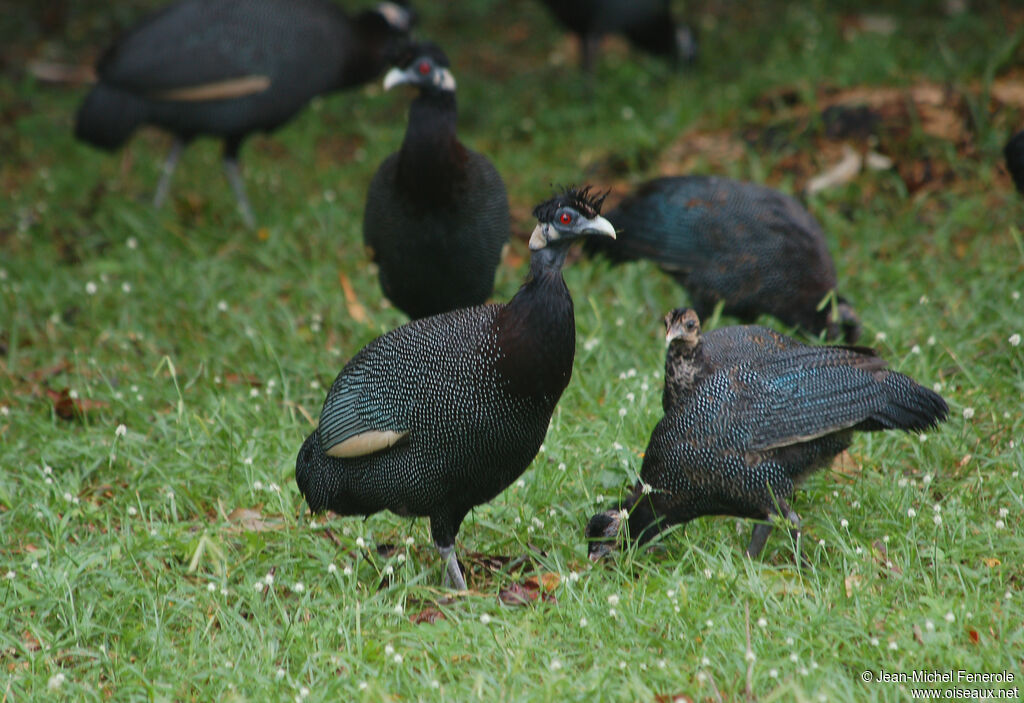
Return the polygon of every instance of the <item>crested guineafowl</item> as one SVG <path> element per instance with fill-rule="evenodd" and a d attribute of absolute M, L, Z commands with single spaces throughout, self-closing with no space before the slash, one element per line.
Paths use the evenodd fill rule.
<path fill-rule="evenodd" d="M 634 47 L 651 54 L 667 58 L 677 65 L 695 61 L 698 51 L 696 35 L 693 29 L 685 25 L 678 25 L 673 18 L 669 0 L 541 0 L 560 23 L 577 36 L 580 42 L 583 69 L 588 73 L 592 71 L 601 39 L 605 34 L 622 34 Z"/>
<path fill-rule="evenodd" d="M 825 466 L 849 446 L 854 432 L 894 429 L 917 432 L 932 428 L 947 417 L 948 407 L 939 395 L 888 367 L 884 360 L 865 347 L 809 346 L 790 340 L 762 336 L 763 328 L 725 327 L 702 336 L 691 310 L 670 315 L 668 335 L 671 357 L 688 369 L 666 374 L 666 413 L 652 433 L 641 467 L 640 480 L 619 508 L 594 515 L 586 527 L 590 557 L 595 560 L 612 549 L 625 521 L 629 539 L 643 544 L 667 527 L 707 515 L 728 515 L 765 521 L 778 514 L 792 522 L 795 538 L 800 519 L 787 503 L 797 484 L 810 473 Z M 772 528 L 770 522 L 756 524 L 746 553 L 753 558 L 760 553 Z"/>
<path fill-rule="evenodd" d="M 330 0 L 180 0 L 145 18 L 119 38 L 100 58 L 97 66 L 98 82 L 77 110 L 75 137 L 106 150 L 117 150 L 141 124 L 163 128 L 176 136 L 153 200 L 158 208 L 165 200 L 174 168 L 185 145 L 199 135 L 223 138 L 225 170 L 245 220 L 251 226 L 254 221 L 239 170 L 238 153 L 244 139 L 254 131 L 270 132 L 294 117 L 314 96 L 372 81 L 390 64 L 405 42 L 412 17 L 409 10 L 390 1 L 351 17 Z"/>
<path fill-rule="evenodd" d="M 580 236 L 615 236 L 611 224 L 598 214 L 602 199 L 591 197 L 588 189 L 570 189 L 534 209 L 539 222 L 529 241 L 531 252 L 530 276 L 509 303 L 464 308 L 407 323 L 367 344 L 341 371 L 327 395 L 317 427 L 303 443 L 296 462 L 296 480 L 312 512 L 330 509 L 342 515 L 368 515 L 386 509 L 400 515 L 429 517 L 432 537 L 445 563 L 447 578 L 459 590 L 466 587 L 455 553 L 455 538 L 467 511 L 494 498 L 526 470 L 543 441 L 555 406 L 570 379 L 575 350 L 575 327 L 572 299 L 560 272 L 570 243 Z"/>
<path fill-rule="evenodd" d="M 719 301 L 724 301 L 724 312 L 750 322 L 763 312 L 814 335 L 824 330 L 828 338 L 856 342 L 861 324 L 849 303 L 839 296 L 827 305 L 825 298 L 837 288 L 836 270 L 817 221 L 792 197 L 763 186 L 710 176 L 663 177 L 646 182 L 607 215 L 618 231 L 618 240 L 610 245 L 586 243 L 585 251 L 604 254 L 614 262 L 648 259 L 655 262 L 689 292 L 692 305 L 703 319 L 709 317 Z"/>
<path fill-rule="evenodd" d="M 381 287 L 387 299 L 413 319 L 484 303 L 493 291 L 495 272 L 509 237 L 509 204 L 503 180 L 488 158 L 461 145 L 456 135 L 455 81 L 444 53 L 433 43 L 410 45 L 398 68 L 393 68 L 384 79 L 385 90 L 404 83 L 416 86 L 420 92 L 411 104 L 406 133 L 400 150 L 387 157 L 373 177 L 368 191 L 363 224 L 364 242 L 372 259 L 377 263 Z"/>
<path fill-rule="evenodd" d="M 1024 195 L 1024 129 L 1011 136 L 1004 148 L 1004 154 L 1007 167 L 1013 179 L 1014 184 L 1021 195 Z"/>

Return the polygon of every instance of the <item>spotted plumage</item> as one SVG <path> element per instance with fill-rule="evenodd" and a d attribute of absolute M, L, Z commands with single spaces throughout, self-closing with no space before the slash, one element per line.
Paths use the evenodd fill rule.
<path fill-rule="evenodd" d="M 765 313 L 813 334 L 825 331 L 827 338 L 855 342 L 861 327 L 852 306 L 840 296 L 831 304 L 823 304 L 837 286 L 836 270 L 820 227 L 811 214 L 792 197 L 763 186 L 710 176 L 687 176 L 655 179 L 643 184 L 607 215 L 620 233 L 615 243 L 587 242 L 586 251 L 603 254 L 616 263 L 644 259 L 652 260 L 689 292 L 693 308 L 706 320 L 720 301 L 724 303 L 724 312 L 750 322 Z"/>
<path fill-rule="evenodd" d="M 405 43 L 412 17 L 410 11 L 390 1 L 351 17 L 330 0 L 180 0 L 148 16 L 126 32 L 102 55 L 97 66 L 98 81 L 77 111 L 75 137 L 106 150 L 118 149 L 141 124 L 158 126 L 176 136 L 154 199 L 158 207 L 167 196 L 170 178 L 184 145 L 196 137 L 207 134 L 224 140 L 224 165 L 245 219 L 254 221 L 241 179 L 237 156 L 243 141 L 254 131 L 272 131 L 295 116 L 315 96 L 369 82 L 382 72 Z"/>
<path fill-rule="evenodd" d="M 363 223 L 364 242 L 378 268 L 382 292 L 397 307 L 414 319 L 485 302 L 493 290 L 495 272 L 509 237 L 509 205 L 503 180 L 491 162 L 484 156 L 463 146 L 456 136 L 456 84 L 447 56 L 433 43 L 412 44 L 385 78 L 386 89 L 403 84 L 415 85 L 420 92 L 410 107 L 407 130 L 400 150 L 387 157 L 374 176 L 368 190 Z"/>
<path fill-rule="evenodd" d="M 446 564 L 448 578 L 458 589 L 466 586 L 454 552 L 454 539 L 468 510 L 495 497 L 527 468 L 543 441 L 555 405 L 570 380 L 575 348 L 574 305 L 560 273 L 569 243 L 580 236 L 615 236 L 612 226 L 597 213 L 598 203 L 584 191 L 571 189 L 537 208 L 538 224 L 531 237 L 530 276 L 509 303 L 465 308 L 411 322 L 372 341 L 345 365 L 326 397 L 317 428 L 304 442 L 296 462 L 296 480 L 312 511 L 367 515 L 386 509 L 401 515 L 430 517 L 431 534 Z"/>
<path fill-rule="evenodd" d="M 942 397 L 900 373 L 889 370 L 884 360 L 864 347 L 810 347 L 762 328 L 728 327 L 703 335 L 696 344 L 685 340 L 680 343 L 700 353 L 676 355 L 693 369 L 684 374 L 668 373 L 666 414 L 653 431 L 641 466 L 640 481 L 621 505 L 628 512 L 628 538 L 644 543 L 670 524 L 685 523 L 700 516 L 721 514 L 763 520 L 778 514 L 798 524 L 798 519 L 787 503 L 799 482 L 812 472 L 823 467 L 850 445 L 854 432 L 893 429 L 919 432 L 933 427 L 947 417 L 948 408 Z M 623 525 L 619 508 L 594 516 L 587 528 L 591 556 L 597 558 L 609 550 Z M 771 524 L 756 525 L 747 552 L 753 558 L 763 549 Z M 670 319 L 694 317 L 692 310 L 670 314 Z"/>

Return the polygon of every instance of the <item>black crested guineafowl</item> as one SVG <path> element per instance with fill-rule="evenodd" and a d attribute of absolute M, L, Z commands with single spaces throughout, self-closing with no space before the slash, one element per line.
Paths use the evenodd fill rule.
<path fill-rule="evenodd" d="M 174 168 L 184 146 L 196 136 L 209 135 L 224 139 L 224 167 L 246 222 L 252 226 L 253 219 L 238 166 L 238 153 L 244 139 L 255 131 L 272 131 L 295 116 L 314 96 L 372 81 L 390 64 L 405 43 L 412 11 L 390 1 L 351 17 L 330 0 L 180 0 L 150 15 L 120 37 L 100 58 L 97 66 L 98 82 L 77 110 L 75 137 L 108 151 L 117 149 L 144 123 L 165 129 L 176 136 L 153 200 L 158 208 L 165 200 Z"/>
<path fill-rule="evenodd" d="M 692 305 L 703 319 L 709 317 L 718 301 L 724 301 L 724 312 L 750 322 L 763 312 L 814 335 L 824 330 L 828 338 L 855 342 L 860 332 L 860 323 L 851 306 L 841 297 L 834 298 L 834 305 L 822 305 L 837 284 L 835 267 L 818 223 L 794 198 L 767 187 L 710 176 L 663 177 L 646 182 L 607 215 L 619 234 L 618 240 L 610 245 L 587 243 L 585 251 L 604 254 L 614 262 L 648 259 L 655 262 L 689 292 Z"/>
<path fill-rule="evenodd" d="M 588 73 L 592 71 L 601 39 L 605 34 L 622 34 L 638 49 L 657 56 L 669 58 L 676 65 L 692 62 L 697 59 L 698 49 L 696 35 L 693 29 L 685 25 L 678 25 L 673 18 L 669 0 L 541 0 L 560 23 L 576 35 L 580 41 L 583 69 Z"/>
<path fill-rule="evenodd" d="M 447 577 L 457 589 L 466 587 L 455 553 L 455 537 L 465 516 L 475 506 L 491 500 L 523 473 L 535 456 L 545 436 L 553 410 L 570 379 L 575 350 L 575 326 L 572 299 L 560 272 L 570 243 L 580 236 L 615 236 L 611 224 L 599 215 L 601 199 L 590 196 L 589 189 L 570 189 L 534 209 L 539 222 L 530 239 L 530 276 L 509 303 L 464 308 L 408 323 L 366 345 L 341 371 L 327 395 L 316 430 L 305 440 L 296 461 L 296 480 L 312 511 L 332 510 L 342 515 L 368 515 L 386 509 L 400 515 L 429 517 L 433 540 L 445 562 Z"/>
<path fill-rule="evenodd" d="M 1021 195 L 1024 195 L 1024 129 L 1011 136 L 1004 148 L 1004 154 L 1007 167 L 1013 179 L 1014 184 Z"/>
<path fill-rule="evenodd" d="M 612 549 L 625 519 L 630 539 L 644 544 L 669 525 L 684 523 L 704 515 L 729 515 L 766 521 L 776 514 L 791 520 L 796 531 L 800 521 L 787 502 L 802 478 L 827 465 L 851 443 L 853 432 L 895 429 L 919 432 L 933 427 L 946 418 L 949 409 L 942 397 L 902 374 L 889 370 L 884 360 L 864 347 L 810 346 L 790 340 L 788 344 L 764 343 L 759 328 L 725 327 L 701 336 L 683 326 L 683 348 L 676 351 L 678 362 L 692 368 L 666 377 L 669 410 L 653 431 L 641 467 L 640 480 L 618 509 L 596 514 L 586 526 L 590 557 L 595 560 Z M 760 553 L 771 530 L 771 523 L 756 524 L 746 553 L 753 558 Z M 669 325 L 670 346 L 680 326 Z M 676 314 L 684 321 L 692 312 Z"/>
<path fill-rule="evenodd" d="M 394 68 L 385 76 L 385 90 L 401 84 L 412 84 L 420 89 L 410 108 L 406 133 L 400 150 L 387 157 L 374 176 L 368 190 L 363 225 L 364 244 L 379 268 L 380 283 L 385 296 L 412 319 L 484 303 L 493 291 L 495 272 L 509 237 L 509 204 L 503 180 L 488 158 L 463 146 L 457 138 L 455 84 L 446 55 L 433 43 L 410 45 L 398 69 Z"/>

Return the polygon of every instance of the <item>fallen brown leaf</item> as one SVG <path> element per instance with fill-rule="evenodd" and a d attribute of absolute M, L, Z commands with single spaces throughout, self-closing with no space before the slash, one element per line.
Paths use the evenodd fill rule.
<path fill-rule="evenodd" d="M 348 277 L 343 271 L 339 271 L 339 281 L 343 291 L 348 311 L 353 320 L 361 324 L 367 322 L 367 315 L 365 309 L 358 300 L 354 289 Z"/>
<path fill-rule="evenodd" d="M 237 507 L 228 514 L 228 520 L 236 525 L 244 531 L 251 532 L 259 532 L 280 530 L 284 523 L 278 519 L 266 519 L 258 509 Z"/>
<path fill-rule="evenodd" d="M 61 418 L 67 420 L 78 419 L 91 412 L 108 406 L 107 402 L 78 398 L 71 398 L 69 389 L 65 388 L 59 391 L 46 390 L 47 395 L 53 403 L 56 414 Z"/>
<path fill-rule="evenodd" d="M 414 614 L 410 617 L 410 622 L 416 625 L 425 623 L 432 624 L 439 620 L 443 620 L 447 617 L 440 611 L 432 607 L 428 607 Z"/>
<path fill-rule="evenodd" d="M 844 580 L 845 591 L 847 598 L 852 598 L 854 592 L 861 589 L 860 588 L 862 581 L 862 577 L 857 574 L 849 574 Z"/>

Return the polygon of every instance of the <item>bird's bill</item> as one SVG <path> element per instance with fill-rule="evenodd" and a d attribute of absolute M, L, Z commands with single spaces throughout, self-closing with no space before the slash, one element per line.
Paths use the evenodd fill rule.
<path fill-rule="evenodd" d="M 605 218 L 599 215 L 592 218 L 579 218 L 573 225 L 571 229 L 560 229 L 548 223 L 539 223 L 533 231 L 529 240 L 529 248 L 534 251 L 544 248 L 552 241 L 560 239 L 567 239 L 585 236 L 607 236 L 613 239 L 616 237 L 614 226 Z"/>
<path fill-rule="evenodd" d="M 389 90 L 399 85 L 413 83 L 414 79 L 408 72 L 398 68 L 391 68 L 385 76 L 383 86 L 385 90 Z"/>
<path fill-rule="evenodd" d="M 579 236 L 606 236 L 615 239 L 616 235 L 615 229 L 611 222 L 599 215 L 591 219 L 581 220 Z"/>

